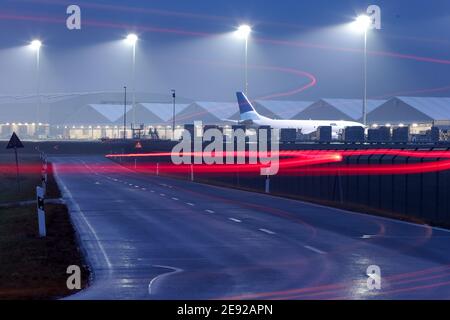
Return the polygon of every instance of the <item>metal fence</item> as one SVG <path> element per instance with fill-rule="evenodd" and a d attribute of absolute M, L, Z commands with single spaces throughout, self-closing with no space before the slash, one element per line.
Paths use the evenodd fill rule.
<path fill-rule="evenodd" d="M 450 171 L 443 171 L 428 173 L 385 175 L 344 175 L 340 174 L 326 175 L 308 175 L 307 168 L 303 175 L 290 176 L 278 175 L 270 178 L 270 194 L 299 199 L 371 214 L 376 214 L 447 227 L 450 227 Z M 235 172 L 231 174 L 195 174 L 195 181 L 261 192 L 265 192 L 265 183 L 266 177 L 257 175 L 249 176 Z M 386 154 L 384 155 L 365 155 L 345 157 L 342 165 L 353 165 L 408 164 L 436 161 L 441 159 L 407 157 Z M 156 162 L 163 163 L 171 160 L 167 158 L 150 159 L 138 158 L 137 168 L 147 168 Z M 344 145 L 336 149 L 331 146 L 314 146 L 302 145 L 303 150 L 311 148 L 317 149 L 322 148 L 339 151 L 346 150 L 355 150 L 361 148 L 368 148 L 368 146 L 354 146 L 350 148 Z M 432 151 L 430 150 L 446 151 L 450 148 L 415 147 L 407 146 L 403 150 Z M 184 179 L 191 179 L 190 170 L 186 168 L 186 172 L 174 174 L 170 172 L 160 172 L 160 174 L 169 175 Z M 135 162 L 133 158 L 119 159 L 124 165 L 134 166 Z M 290 149 L 298 149 L 300 146 L 289 146 Z M 149 170 L 148 174 L 154 174 L 154 170 Z M 398 149 L 398 145 L 391 148 Z M 383 145 L 383 149 L 388 147 Z"/>

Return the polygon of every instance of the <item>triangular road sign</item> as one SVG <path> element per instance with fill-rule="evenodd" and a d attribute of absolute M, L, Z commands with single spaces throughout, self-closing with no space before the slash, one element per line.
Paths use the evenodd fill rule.
<path fill-rule="evenodd" d="M 7 149 L 20 148 L 24 148 L 24 146 L 23 144 L 18 137 L 14 131 L 10 139 L 6 148 Z"/>
<path fill-rule="evenodd" d="M 142 142 L 138 141 L 135 146 L 136 149 L 142 149 L 143 148 L 141 143 Z"/>

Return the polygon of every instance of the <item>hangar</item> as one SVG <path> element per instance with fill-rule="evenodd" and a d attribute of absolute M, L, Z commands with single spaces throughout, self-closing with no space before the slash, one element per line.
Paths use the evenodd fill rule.
<path fill-rule="evenodd" d="M 39 111 L 39 123 L 35 123 L 37 111 L 37 101 L 35 96 L 12 97 L 0 95 L 0 135 L 5 138 L 14 130 L 21 130 L 22 135 L 33 136 L 37 135 L 45 137 L 49 131 L 51 136 L 67 136 L 62 130 L 66 129 L 73 131 L 81 129 L 84 133 L 69 136 L 98 137 L 109 136 L 103 130 L 113 130 L 114 136 L 120 136 L 123 132 L 123 93 L 88 93 L 58 94 L 42 96 Z M 390 125 L 393 127 L 409 125 L 413 133 L 424 132 L 434 125 L 446 130 L 450 129 L 450 97 L 394 97 L 388 100 L 368 100 L 368 124 L 374 127 Z M 362 121 L 362 101 L 358 99 L 321 99 L 315 102 L 279 100 L 255 100 L 254 105 L 258 112 L 267 117 L 277 119 L 301 119 Z M 177 128 L 185 124 L 191 124 L 195 121 L 201 121 L 205 124 L 216 125 L 230 124 L 227 119 L 236 120 L 240 118 L 237 102 L 194 101 L 179 97 L 176 104 L 176 120 Z M 172 124 L 173 106 L 170 95 L 143 94 L 136 94 L 136 124 L 143 124 L 145 128 L 159 129 L 161 136 L 167 136 Z M 133 121 L 133 112 L 128 100 L 127 113 L 127 125 Z M 87 132 L 90 127 L 94 131 Z"/>
<path fill-rule="evenodd" d="M 173 117 L 173 104 L 171 103 L 140 103 L 140 104 L 154 114 L 163 121 L 159 122 L 161 123 L 154 123 L 157 124 L 170 124 Z M 189 104 L 176 104 L 176 114 L 181 112 L 189 106 Z"/>
<path fill-rule="evenodd" d="M 124 106 L 123 105 L 111 104 L 91 104 L 89 106 L 106 118 L 108 120 L 108 124 L 111 123 L 115 123 L 119 121 L 119 119 L 123 119 Z M 127 105 L 127 113 L 131 109 L 131 105 Z"/>
<path fill-rule="evenodd" d="M 176 120 L 178 124 L 183 123 L 193 123 L 196 121 L 200 121 L 206 124 L 218 124 L 223 123 L 225 119 L 235 111 L 237 107 L 233 103 L 233 108 L 230 103 L 210 102 L 194 102 L 188 106 L 180 112 L 176 114 Z"/>
<path fill-rule="evenodd" d="M 159 124 L 165 122 L 153 112 L 141 104 L 137 103 L 133 111 L 130 105 L 130 110 L 127 111 L 126 117 L 127 123 L 132 123 L 134 118 L 136 119 L 135 126 L 142 124 Z M 123 124 L 124 119 L 123 116 L 123 111 L 124 107 L 119 105 L 119 110 L 122 110 L 120 117 L 113 122 L 120 125 Z"/>
<path fill-rule="evenodd" d="M 371 111 L 368 115 L 368 122 L 372 124 L 384 124 L 388 123 L 393 125 L 400 124 L 421 124 L 450 125 L 450 98 L 436 97 L 394 97 L 384 103 L 377 108 Z"/>
<path fill-rule="evenodd" d="M 219 120 L 218 122 L 211 122 L 208 124 L 219 124 L 224 123 L 226 119 L 230 119 L 235 113 L 238 108 L 236 103 L 232 102 L 214 102 L 198 101 L 193 104 L 201 107 L 203 109 Z M 209 122 L 204 122 L 207 123 Z"/>
<path fill-rule="evenodd" d="M 272 112 L 276 116 L 273 118 L 281 119 L 285 119 L 287 120 L 292 119 L 297 114 L 301 112 L 311 105 L 314 102 L 308 101 L 287 101 L 265 100 L 257 100 L 255 108 L 261 109 L 265 108 Z"/>
<path fill-rule="evenodd" d="M 29 102 L 21 102 L 19 103 L 8 102 L 0 104 L 0 123 L 15 122 L 31 123 L 36 122 L 37 108 L 37 103 Z M 42 105 L 40 109 L 40 113 L 39 122 L 49 122 L 49 117 L 48 106 Z"/>
<path fill-rule="evenodd" d="M 311 119 L 318 120 L 334 120 L 357 121 L 361 121 L 362 117 L 362 99 L 320 99 L 303 110 L 294 116 L 293 119 L 300 120 L 307 120 Z M 384 100 L 367 100 L 367 112 L 374 110 L 384 102 Z"/>

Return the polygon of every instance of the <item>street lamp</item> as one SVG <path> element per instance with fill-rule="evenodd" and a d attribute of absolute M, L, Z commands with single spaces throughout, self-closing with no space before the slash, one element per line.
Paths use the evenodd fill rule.
<path fill-rule="evenodd" d="M 42 44 L 41 40 L 36 39 L 32 41 L 31 41 L 29 45 L 31 49 L 35 51 L 36 53 L 36 93 L 37 99 L 36 114 L 36 118 L 37 118 L 36 122 L 39 123 L 40 109 L 41 100 L 40 97 L 40 51 Z"/>
<path fill-rule="evenodd" d="M 172 127 L 173 133 L 173 140 L 175 140 L 175 134 L 176 116 L 176 90 L 173 89 L 171 90 L 173 102 L 173 129 Z"/>
<path fill-rule="evenodd" d="M 135 103 L 135 86 L 136 60 L 136 44 L 139 39 L 137 35 L 135 34 L 129 34 L 126 38 L 126 42 L 130 45 L 131 45 L 133 50 L 132 57 L 132 100 L 133 120 L 133 124 L 137 123 L 136 122 Z"/>
<path fill-rule="evenodd" d="M 126 123 L 127 105 L 127 88 L 128 87 L 124 86 L 124 109 L 123 116 L 124 120 L 123 125 L 124 132 L 123 133 L 123 139 L 126 140 L 127 136 L 126 132 L 127 128 Z"/>
<path fill-rule="evenodd" d="M 364 33 L 364 56 L 363 79 L 364 83 L 363 102 L 363 123 L 366 127 L 367 123 L 367 39 L 368 31 L 372 24 L 372 20 L 369 16 L 365 15 L 359 15 L 353 23 L 356 30 Z"/>
<path fill-rule="evenodd" d="M 34 40 L 30 43 L 30 47 L 33 49 L 38 50 L 41 48 L 42 44 L 43 43 L 39 40 Z"/>
<path fill-rule="evenodd" d="M 248 40 L 250 35 L 252 31 L 251 27 L 248 25 L 242 25 L 236 30 L 236 35 L 240 38 L 245 40 L 245 92 L 248 97 Z"/>

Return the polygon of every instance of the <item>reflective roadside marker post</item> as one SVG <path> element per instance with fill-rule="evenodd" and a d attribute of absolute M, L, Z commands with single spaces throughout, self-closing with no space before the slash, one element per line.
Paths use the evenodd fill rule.
<path fill-rule="evenodd" d="M 46 161 L 43 165 L 43 167 L 41 173 L 41 185 L 43 189 L 44 195 L 45 197 L 46 193 L 47 175 L 47 163 Z"/>
<path fill-rule="evenodd" d="M 191 164 L 190 169 L 190 177 L 191 181 L 194 181 L 194 168 L 193 164 Z"/>
<path fill-rule="evenodd" d="M 156 166 L 156 175 L 159 176 L 159 163 L 157 163 Z"/>
<path fill-rule="evenodd" d="M 37 186 L 36 188 L 37 204 L 38 221 L 39 235 L 41 237 L 46 237 L 46 223 L 45 219 L 44 202 L 44 191 L 42 187 Z"/>
<path fill-rule="evenodd" d="M 44 195 L 45 197 L 46 193 L 47 175 L 47 169 L 48 167 L 47 160 L 44 154 L 42 152 L 41 154 L 41 158 L 43 161 L 43 163 L 41 173 L 41 185 L 43 189 Z"/>
<path fill-rule="evenodd" d="M 41 180 L 42 184 L 41 188 L 42 186 L 44 196 L 46 195 L 46 191 L 47 177 L 47 173 L 44 171 L 43 170 Z"/>
<path fill-rule="evenodd" d="M 270 193 L 270 177 L 267 175 L 265 182 L 265 193 Z"/>

